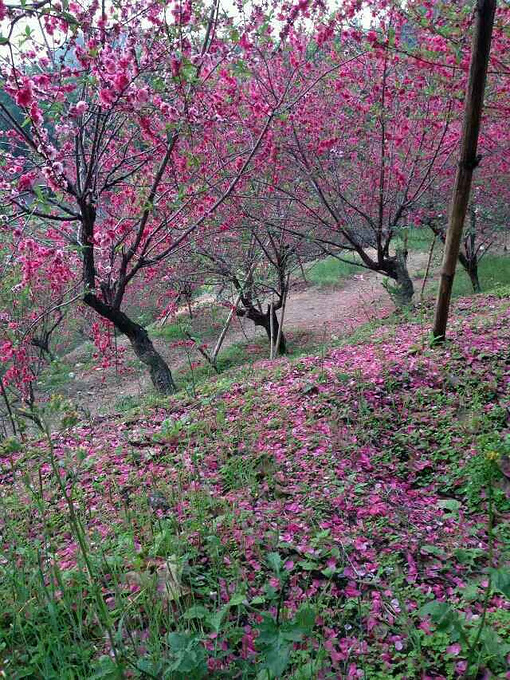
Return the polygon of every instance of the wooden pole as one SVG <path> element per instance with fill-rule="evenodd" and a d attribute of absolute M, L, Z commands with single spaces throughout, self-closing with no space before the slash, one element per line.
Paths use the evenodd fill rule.
<path fill-rule="evenodd" d="M 446 236 L 440 283 L 436 305 L 433 333 L 435 339 L 441 341 L 445 339 L 454 276 L 459 253 L 463 227 L 469 201 L 473 171 L 481 159 L 477 155 L 477 149 L 487 72 L 496 6 L 496 0 L 477 0 L 475 25 L 472 46 L 468 89 L 466 95 L 460 155 L 450 212 L 449 224 Z"/>

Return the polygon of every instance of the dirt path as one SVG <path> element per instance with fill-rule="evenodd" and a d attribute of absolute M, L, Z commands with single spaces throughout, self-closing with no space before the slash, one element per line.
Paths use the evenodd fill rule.
<path fill-rule="evenodd" d="M 371 272 L 363 272 L 346 281 L 342 287 L 320 288 L 312 286 L 291 293 L 288 298 L 284 326 L 286 332 L 305 331 L 316 337 L 318 342 L 325 341 L 333 336 L 338 337 L 371 320 L 389 315 L 394 308 L 391 298 L 381 284 L 384 277 Z M 123 337 L 117 345 L 125 348 L 126 364 L 118 373 L 112 367 L 104 369 L 99 366 L 92 370 L 83 370 L 80 360 L 80 352 L 76 350 L 65 358 L 71 377 L 69 382 L 59 390 L 92 415 L 111 412 L 119 398 L 140 397 L 151 389 L 147 374 L 129 365 L 131 349 Z M 255 328 L 252 322 L 236 318 L 225 339 L 223 349 L 236 343 L 264 336 L 263 329 Z M 174 371 L 186 367 L 189 361 L 186 351 L 161 338 L 154 338 L 154 344 Z M 410 256 L 409 267 L 412 275 L 424 270 L 427 260 L 427 253 L 414 253 Z M 420 281 L 415 281 L 415 287 L 419 288 Z M 198 354 L 191 360 L 201 359 Z"/>

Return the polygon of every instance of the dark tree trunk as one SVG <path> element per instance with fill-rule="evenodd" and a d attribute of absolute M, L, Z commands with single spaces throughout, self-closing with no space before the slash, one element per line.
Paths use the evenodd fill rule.
<path fill-rule="evenodd" d="M 459 252 L 459 262 L 466 272 L 470 279 L 473 289 L 474 293 L 481 293 L 481 285 L 479 280 L 478 271 L 478 259 L 476 255 L 469 258 L 462 252 Z"/>
<path fill-rule="evenodd" d="M 406 259 L 402 258 L 397 258 L 397 278 L 396 278 L 399 289 L 398 294 L 399 301 L 403 307 L 411 305 L 414 294 L 414 286 L 408 271 Z"/>
<path fill-rule="evenodd" d="M 276 348 L 277 338 L 278 340 L 279 324 L 276 312 L 273 309 L 273 338 L 271 338 L 271 316 L 270 318 L 271 309 L 270 307 L 264 316 L 264 323 L 262 324 L 268 337 L 269 341 L 276 349 L 275 354 L 285 355 L 287 351 L 286 340 L 283 331 L 280 334 L 280 339 L 278 348 Z"/>
<path fill-rule="evenodd" d="M 481 293 L 481 287 L 478 274 L 478 267 L 477 263 L 468 269 L 468 273 L 473 289 L 474 293 Z"/>
<path fill-rule="evenodd" d="M 102 316 L 112 322 L 118 330 L 128 338 L 135 353 L 139 360 L 148 367 L 154 388 L 161 394 L 172 394 L 177 390 L 170 370 L 167 364 L 155 348 L 145 328 L 133 321 L 124 313 L 105 303 L 93 294 L 87 293 L 84 297 L 84 302 Z"/>
<path fill-rule="evenodd" d="M 269 305 L 266 312 L 262 312 L 254 306 L 251 306 L 247 309 L 242 309 L 237 311 L 237 316 L 245 317 L 253 321 L 255 325 L 263 327 L 270 342 L 271 342 L 271 309 Z M 273 346 L 276 346 L 279 328 L 279 323 L 275 309 L 273 311 Z M 276 353 L 282 355 L 286 354 L 287 351 L 286 340 L 283 332 L 281 332 L 279 345 Z"/>
<path fill-rule="evenodd" d="M 49 338 L 45 337 L 45 333 L 44 335 L 32 337 L 31 344 L 41 350 L 41 355 L 46 354 L 50 361 L 54 361 L 56 357 L 51 350 L 49 346 Z"/>
<path fill-rule="evenodd" d="M 411 305 L 414 294 L 414 287 L 413 282 L 409 274 L 407 266 L 407 253 L 401 252 L 392 257 L 386 259 L 381 269 L 384 273 L 396 282 L 395 290 L 392 293 L 395 303 L 399 307 L 407 307 Z"/>

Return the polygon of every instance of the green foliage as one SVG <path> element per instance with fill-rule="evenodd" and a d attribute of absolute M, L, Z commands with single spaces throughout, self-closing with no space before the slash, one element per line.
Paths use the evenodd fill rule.
<path fill-rule="evenodd" d="M 132 410 L 136 408 L 140 405 L 140 399 L 133 395 L 123 395 L 116 400 L 115 405 L 115 411 L 120 412 L 124 412 Z"/>
<path fill-rule="evenodd" d="M 288 574 L 284 569 L 283 561 L 279 553 L 269 553 L 266 559 L 268 565 L 280 581 L 280 590 L 275 590 L 271 585 L 265 589 L 269 600 L 277 601 L 277 611 L 275 616 L 268 613 L 262 613 L 262 621 L 258 626 L 259 635 L 256 641 L 256 645 L 262 656 L 260 667 L 268 670 L 268 678 L 277 678 L 282 676 L 289 665 L 294 644 L 301 642 L 303 638 L 312 634 L 316 616 L 314 609 L 308 605 L 304 605 L 298 610 L 293 618 L 284 620 L 281 609 L 282 599 L 288 580 Z"/>
<path fill-rule="evenodd" d="M 510 456 L 510 436 L 503 440 L 492 434 L 481 437 L 479 454 L 470 459 L 464 470 L 467 476 L 466 495 L 468 501 L 473 507 L 477 507 L 485 502 L 486 495 L 485 490 L 490 487 L 495 508 L 502 512 L 510 510 L 510 503 L 503 488 L 496 488 L 494 483 L 504 478 L 500 465 L 501 460 Z"/>
<path fill-rule="evenodd" d="M 293 645 L 312 633 L 315 620 L 315 611 L 306 605 L 299 610 L 294 618 L 284 623 L 280 623 L 268 614 L 263 615 L 263 622 L 258 626 L 259 634 L 257 641 L 257 648 L 262 652 L 263 660 L 260 667 L 268 670 L 271 678 L 282 677 L 289 664 Z"/>
<path fill-rule="evenodd" d="M 172 660 L 164 677 L 171 677 L 177 680 L 200 680 L 208 673 L 207 664 L 207 656 L 204 647 L 202 646 L 200 636 L 181 633 L 172 633 L 168 635 L 168 641 L 172 656 Z"/>
<path fill-rule="evenodd" d="M 483 294 L 494 293 L 501 297 L 507 297 L 510 289 L 510 257 L 507 255 L 499 255 L 489 252 L 482 259 L 480 263 L 478 273 Z M 473 287 L 467 274 L 460 264 L 458 264 L 453 285 L 452 295 L 455 297 L 464 297 L 473 295 Z M 426 296 L 435 297 L 438 285 L 437 281 L 429 281 L 425 290 Z"/>

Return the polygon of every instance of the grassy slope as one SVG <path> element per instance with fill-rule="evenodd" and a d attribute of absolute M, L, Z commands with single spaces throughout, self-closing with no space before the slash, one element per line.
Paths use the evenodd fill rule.
<path fill-rule="evenodd" d="M 68 509 L 54 481 L 46 444 L 5 448 L 1 461 L 3 541 L 0 635 L 7 678 L 117 678 L 107 631 L 112 632 L 125 677 L 190 678 L 272 678 L 278 673 L 287 678 L 461 678 L 470 646 L 475 645 L 475 660 L 503 678 L 510 631 L 510 601 L 500 591 L 490 591 L 485 629 L 478 635 L 488 561 L 487 474 L 498 481 L 490 493 L 495 507 L 493 566 L 509 564 L 509 508 L 498 463 L 508 433 L 510 312 L 508 302 L 492 297 L 458 301 L 450 342 L 443 348 L 429 348 L 426 322 L 367 329 L 355 342 L 314 357 L 259 364 L 199 386 L 198 400 L 179 399 L 94 426 L 78 426 L 55 438 L 55 455 L 88 544 L 89 574 L 68 521 Z M 419 610 L 435 600 L 452 604 L 433 604 L 433 622 Z M 509 594 L 508 577 L 501 574 L 492 582 Z"/>

